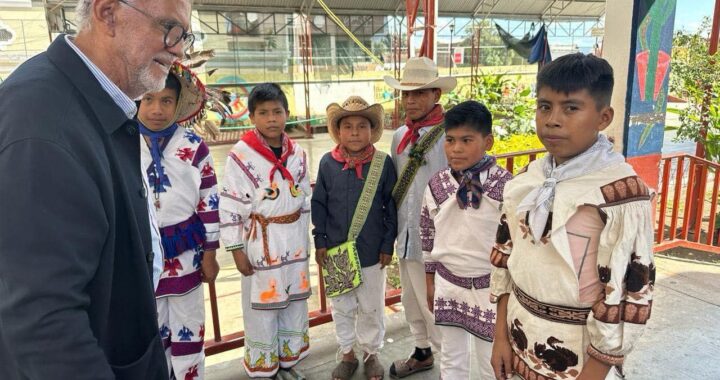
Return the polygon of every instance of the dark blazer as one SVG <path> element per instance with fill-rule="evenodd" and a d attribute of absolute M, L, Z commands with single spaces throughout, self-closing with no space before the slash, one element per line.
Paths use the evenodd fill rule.
<path fill-rule="evenodd" d="M 139 135 L 136 127 L 110 97 L 61 34 L 45 52 L 23 63 L 0 87 L 0 275 L 0 379 L 167 379 L 167 365 L 158 331 L 152 279 L 152 252 L 146 198 L 140 171 Z"/>

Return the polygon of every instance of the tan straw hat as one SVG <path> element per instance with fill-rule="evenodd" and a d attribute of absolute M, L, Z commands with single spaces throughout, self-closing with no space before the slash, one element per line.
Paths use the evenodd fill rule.
<path fill-rule="evenodd" d="M 450 77 L 439 77 L 437 66 L 433 61 L 426 57 L 415 57 L 408 59 L 405 65 L 401 81 L 397 80 L 391 76 L 384 76 L 384 80 L 387 85 L 395 89 L 403 91 L 409 91 L 438 88 L 444 92 L 448 92 L 454 89 L 457 84 L 456 78 Z"/>
<path fill-rule="evenodd" d="M 370 105 L 362 98 L 358 96 L 351 96 L 341 105 L 334 103 L 330 104 L 326 109 L 328 125 L 328 132 L 335 143 L 339 143 L 339 121 L 343 118 L 349 116 L 361 116 L 366 118 L 370 121 L 372 130 L 371 139 L 371 145 L 380 140 L 383 132 L 384 114 L 384 110 L 381 104 L 376 104 Z"/>

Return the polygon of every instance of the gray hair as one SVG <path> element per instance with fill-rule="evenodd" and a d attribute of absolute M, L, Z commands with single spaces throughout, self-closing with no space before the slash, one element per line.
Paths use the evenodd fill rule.
<path fill-rule="evenodd" d="M 77 31 L 79 32 L 85 29 L 89 26 L 91 17 L 92 5 L 93 0 L 79 0 L 76 7 L 76 15 Z"/>

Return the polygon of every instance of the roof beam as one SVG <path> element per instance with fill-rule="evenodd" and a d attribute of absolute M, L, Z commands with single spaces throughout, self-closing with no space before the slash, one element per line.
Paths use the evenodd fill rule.
<path fill-rule="evenodd" d="M 487 18 L 492 12 L 500 1 L 501 0 L 480 0 L 478 4 L 473 12 L 472 16 L 473 18 L 482 13 L 481 19 Z"/>

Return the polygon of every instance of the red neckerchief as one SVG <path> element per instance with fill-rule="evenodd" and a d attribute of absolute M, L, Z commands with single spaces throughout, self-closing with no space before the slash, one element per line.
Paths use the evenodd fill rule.
<path fill-rule="evenodd" d="M 405 149 L 409 145 L 415 144 L 419 138 L 419 130 L 424 127 L 430 126 L 434 126 L 441 123 L 443 121 L 444 115 L 443 109 L 441 105 L 437 104 L 427 115 L 420 120 L 414 121 L 406 117 L 405 123 L 408 128 L 405 134 L 400 141 L 397 148 L 397 154 L 401 154 Z"/>
<path fill-rule="evenodd" d="M 262 135 L 256 129 L 246 132 L 241 139 L 264 158 L 273 164 L 269 174 L 269 178 L 270 182 L 273 182 L 275 172 L 279 170 L 283 178 L 290 182 L 294 186 L 294 179 L 292 175 L 285 166 L 288 159 L 294 152 L 294 144 L 285 133 L 281 136 L 282 142 L 282 153 L 279 160 L 272 151 Z"/>
<path fill-rule="evenodd" d="M 358 179 L 362 179 L 362 168 L 365 163 L 371 162 L 376 149 L 371 143 L 357 156 L 351 157 L 345 147 L 338 145 L 331 151 L 331 156 L 337 161 L 344 164 L 342 170 L 351 169 L 355 169 L 356 175 Z"/>

